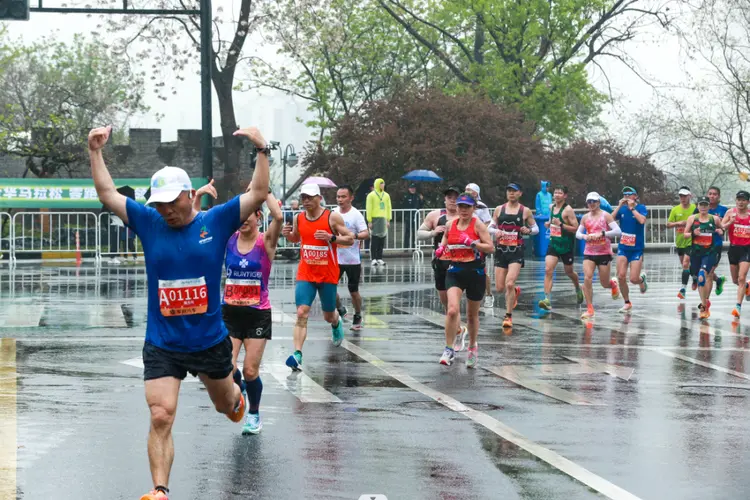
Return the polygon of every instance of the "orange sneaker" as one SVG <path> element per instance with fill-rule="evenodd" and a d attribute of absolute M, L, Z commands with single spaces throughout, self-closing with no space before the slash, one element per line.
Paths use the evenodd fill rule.
<path fill-rule="evenodd" d="M 513 324 L 512 322 L 512 318 L 508 316 L 505 316 L 502 326 L 504 328 L 512 328 Z"/>
<path fill-rule="evenodd" d="M 226 416 L 233 422 L 237 423 L 241 422 L 245 413 L 246 405 L 245 399 L 243 394 L 241 392 L 240 397 L 240 402 L 239 406 L 236 411 Z"/>
<path fill-rule="evenodd" d="M 611 287 L 611 295 L 613 300 L 615 300 L 619 298 L 620 294 L 619 287 L 616 281 L 614 279 L 610 281 Z"/>
<path fill-rule="evenodd" d="M 595 312 L 593 306 L 588 306 L 586 311 L 581 315 L 581 319 L 585 320 L 594 318 L 595 314 Z"/>
<path fill-rule="evenodd" d="M 741 315 L 740 312 L 740 308 L 739 310 L 736 306 L 732 311 L 731 313 L 734 318 L 739 319 Z"/>
<path fill-rule="evenodd" d="M 144 495 L 139 499 L 142 500 L 168 500 L 168 496 L 163 491 L 159 490 L 153 490 L 149 493 Z"/>

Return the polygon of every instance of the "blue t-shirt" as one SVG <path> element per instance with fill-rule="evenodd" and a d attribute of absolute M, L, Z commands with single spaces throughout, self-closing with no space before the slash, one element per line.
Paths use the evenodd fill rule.
<path fill-rule="evenodd" d="M 708 212 L 710 215 L 714 215 L 719 216 L 722 220 L 725 215 L 729 209 L 725 206 L 719 204 L 716 208 L 709 208 Z M 723 236 L 716 233 L 714 233 L 713 238 L 713 242 L 714 246 L 723 246 Z M 697 206 L 693 214 L 698 214 L 699 212 Z"/>
<path fill-rule="evenodd" d="M 625 249 L 634 250 L 643 250 L 645 246 L 645 224 L 640 224 L 636 219 L 627 205 L 623 205 L 617 213 L 615 219 L 620 221 L 621 234 L 618 247 L 621 246 Z M 648 216 L 648 211 L 645 205 L 641 204 L 637 204 L 634 209 L 640 214 L 644 216 Z M 635 238 L 634 244 L 628 244 L 629 239 L 632 241 L 633 234 Z"/>
<path fill-rule="evenodd" d="M 178 229 L 171 228 L 156 210 L 128 199 L 126 207 L 129 227 L 140 237 L 144 252 L 148 285 L 148 309 L 146 335 L 146 342 L 167 350 L 181 352 L 195 352 L 207 349 L 221 342 L 228 334 L 221 315 L 221 286 L 225 251 L 228 240 L 241 225 L 239 195 L 225 204 L 214 207 L 207 212 L 200 212 L 189 225 Z"/>

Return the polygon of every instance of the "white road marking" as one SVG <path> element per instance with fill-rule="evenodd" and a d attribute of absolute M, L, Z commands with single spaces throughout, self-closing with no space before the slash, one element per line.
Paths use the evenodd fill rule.
<path fill-rule="evenodd" d="M 651 348 L 652 351 L 670 357 L 691 363 L 708 368 L 740 378 L 750 380 L 750 375 L 732 370 L 710 363 L 680 354 L 668 351 L 663 348 Z"/>
<path fill-rule="evenodd" d="M 5 320 L 2 326 L 7 327 L 38 327 L 45 308 L 44 304 L 10 304 L 6 311 Z"/>
<path fill-rule="evenodd" d="M 303 372 L 292 373 L 290 369 L 283 364 L 279 363 L 262 362 L 260 369 L 260 373 L 270 375 L 303 403 L 340 403 L 342 402 L 338 397 L 326 390 Z M 123 361 L 120 363 L 142 369 L 143 369 L 143 362 L 141 356 Z M 194 377 L 187 377 L 183 382 L 199 382 L 199 379 Z M 242 363 L 238 361 L 238 367 L 242 370 Z"/>
<path fill-rule="evenodd" d="M 559 401 L 572 405 L 591 406 L 607 406 L 604 404 L 594 403 L 577 394 L 558 388 L 544 381 L 534 378 L 535 373 L 531 370 L 527 370 L 522 366 L 504 366 L 500 367 L 483 367 L 487 370 L 517 385 Z M 588 370 L 583 371 L 588 373 Z"/>
<path fill-rule="evenodd" d="M 633 374 L 635 369 L 600 362 L 595 360 L 571 357 L 569 356 L 561 356 L 564 358 L 579 364 L 586 368 L 593 370 L 593 373 L 606 373 L 614 377 L 619 378 L 625 381 L 629 381 Z"/>
<path fill-rule="evenodd" d="M 127 324 L 121 307 L 118 305 L 112 305 L 108 306 L 102 305 L 91 305 L 89 308 L 89 327 L 96 327 L 119 328 L 126 328 Z"/>
<path fill-rule="evenodd" d="M 560 455 L 528 439 L 515 430 L 498 420 L 484 413 L 466 406 L 456 400 L 417 381 L 402 370 L 397 368 L 358 346 L 345 340 L 342 344 L 349 351 L 372 364 L 388 375 L 410 388 L 432 399 L 455 412 L 460 413 L 495 433 L 507 441 L 512 443 L 608 498 L 615 500 L 639 500 L 636 496 Z"/>
<path fill-rule="evenodd" d="M 296 321 L 295 318 L 283 312 L 281 307 L 272 306 L 272 323 L 280 323 L 286 325 L 294 325 Z"/>
<path fill-rule="evenodd" d="M 16 340 L 11 338 L 2 338 L 0 342 L 0 499 L 7 499 L 16 498 L 17 490 L 16 478 L 18 465 L 17 456 L 17 395 Z"/>

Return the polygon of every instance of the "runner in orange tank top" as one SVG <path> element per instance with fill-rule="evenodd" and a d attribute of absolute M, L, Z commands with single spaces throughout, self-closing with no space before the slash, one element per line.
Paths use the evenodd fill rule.
<path fill-rule="evenodd" d="M 287 358 L 286 363 L 294 372 L 302 369 L 302 350 L 307 334 L 307 325 L 310 309 L 316 295 L 319 295 L 325 321 L 332 325 L 332 341 L 337 347 L 343 340 L 344 334 L 342 321 L 336 309 L 336 296 L 339 277 L 339 267 L 337 259 L 337 246 L 351 246 L 354 241 L 353 235 L 346 227 L 343 219 L 340 215 L 322 207 L 320 189 L 316 184 L 304 184 L 301 190 L 301 199 L 304 211 L 298 214 L 294 221 L 294 226 L 286 224 L 282 232 L 289 242 L 300 243 L 300 261 L 295 289 L 295 299 L 297 310 L 297 318 L 294 330 L 294 353 Z"/>

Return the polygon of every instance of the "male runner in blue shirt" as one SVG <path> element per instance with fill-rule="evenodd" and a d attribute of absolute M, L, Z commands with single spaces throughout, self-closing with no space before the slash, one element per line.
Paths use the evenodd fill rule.
<path fill-rule="evenodd" d="M 181 382 L 189 372 L 202 380 L 217 411 L 226 415 L 235 423 L 242 420 L 246 405 L 239 386 L 233 378 L 232 345 L 222 319 L 220 290 L 226 245 L 232 235 L 253 212 L 260 208 L 267 196 L 269 184 L 269 148 L 259 131 L 254 127 L 236 131 L 235 135 L 249 138 L 259 153 L 250 190 L 207 212 L 196 211 L 191 203 L 195 194 L 188 174 L 180 168 L 164 167 L 153 175 L 150 184 L 151 194 L 146 207 L 118 193 L 103 160 L 102 151 L 110 136 L 111 127 L 92 129 L 88 138 L 92 175 L 99 200 L 137 234 L 144 249 L 148 287 L 148 313 L 143 358 L 146 400 L 152 416 L 148 442 L 148 453 L 154 489 L 140 500 L 166 500 L 169 492 L 168 483 L 174 452 L 171 431 L 175 416 Z"/>
<path fill-rule="evenodd" d="M 617 269 L 617 277 L 621 293 L 624 300 L 624 305 L 618 312 L 629 313 L 633 307 L 630 301 L 627 274 L 630 265 L 630 283 L 639 285 L 641 293 L 645 293 L 647 289 L 646 274 L 642 272 L 643 256 L 645 245 L 645 227 L 648 211 L 644 204 L 639 203 L 637 191 L 633 187 L 627 186 L 622 189 L 622 198 L 614 212 L 615 218 L 620 224 L 621 232 L 618 244 Z"/>

